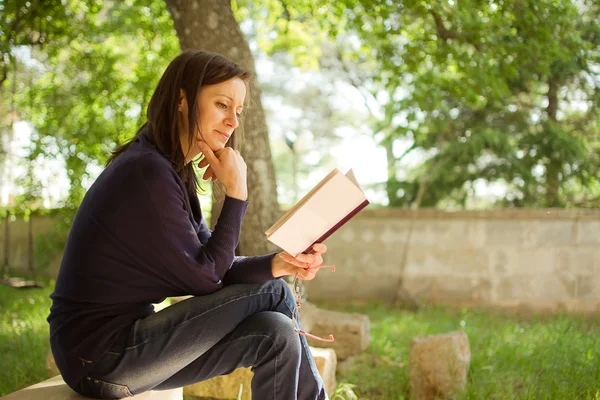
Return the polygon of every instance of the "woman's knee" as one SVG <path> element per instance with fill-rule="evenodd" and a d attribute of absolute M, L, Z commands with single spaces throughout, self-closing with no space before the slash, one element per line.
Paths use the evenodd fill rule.
<path fill-rule="evenodd" d="M 296 353 L 300 354 L 301 348 L 299 337 L 299 335 L 294 328 L 291 319 L 287 316 L 281 313 L 268 311 L 256 314 L 253 318 L 256 331 L 268 338 L 278 347 L 282 349 L 286 349 L 286 352 Z"/>
<path fill-rule="evenodd" d="M 287 282 L 283 279 L 274 279 L 267 283 L 269 291 L 273 293 L 278 293 L 281 297 L 281 299 L 286 308 L 285 313 L 289 313 L 290 315 L 296 306 L 296 301 L 292 290 Z M 276 311 L 281 311 L 280 309 Z"/>
<path fill-rule="evenodd" d="M 269 281 L 267 283 L 271 290 L 287 294 L 292 294 L 291 290 L 288 283 L 285 280 L 281 278 L 277 278 Z"/>

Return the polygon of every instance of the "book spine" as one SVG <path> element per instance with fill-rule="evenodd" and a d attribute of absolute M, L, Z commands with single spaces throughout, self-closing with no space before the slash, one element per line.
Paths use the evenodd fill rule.
<path fill-rule="evenodd" d="M 312 246 L 317 243 L 321 243 L 324 241 L 332 234 L 336 231 L 348 221 L 369 204 L 370 204 L 369 200 L 366 200 L 358 206 L 330 229 L 309 246 L 306 250 L 301 253 L 304 254 L 309 254 L 312 250 Z"/>

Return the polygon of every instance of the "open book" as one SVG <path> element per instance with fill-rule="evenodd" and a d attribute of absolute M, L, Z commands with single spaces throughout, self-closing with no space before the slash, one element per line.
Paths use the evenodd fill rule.
<path fill-rule="evenodd" d="M 359 186 L 351 169 L 346 175 L 335 169 L 279 219 L 275 224 L 266 231 L 267 239 L 293 256 L 310 251 L 313 244 L 322 242 L 360 211 L 370 203 Z"/>

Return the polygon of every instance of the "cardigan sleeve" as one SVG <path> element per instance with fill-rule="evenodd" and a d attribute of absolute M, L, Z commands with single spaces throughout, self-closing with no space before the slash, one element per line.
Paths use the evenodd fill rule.
<path fill-rule="evenodd" d="M 230 268 L 226 273 L 223 279 L 224 286 L 228 285 L 246 283 L 264 283 L 275 278 L 272 274 L 272 260 L 276 253 L 260 256 L 236 256 Z M 212 236 L 212 232 L 209 228 L 203 216 L 198 222 L 198 238 L 203 244 Z M 199 209 L 199 202 L 197 198 L 193 200 L 198 202 Z"/>
<path fill-rule="evenodd" d="M 229 285 L 241 283 L 264 283 L 275 278 L 272 274 L 272 260 L 276 253 L 272 253 L 264 256 L 236 256 L 231 267 L 227 272 L 224 278 L 224 285 Z"/>
<path fill-rule="evenodd" d="M 235 248 L 238 246 L 241 224 L 248 205 L 247 201 L 226 197 L 219 219 L 206 243 L 202 244 L 190 220 L 189 213 L 186 207 L 186 195 L 185 188 L 174 170 L 152 160 L 149 156 L 139 166 L 145 203 L 150 207 L 148 218 L 144 223 L 153 234 L 151 238 L 152 243 L 147 243 L 145 248 L 150 254 L 144 258 L 152 265 L 152 270 L 159 271 L 173 284 L 186 294 L 201 295 L 212 293 L 222 288 L 225 275 L 233 264 Z"/>

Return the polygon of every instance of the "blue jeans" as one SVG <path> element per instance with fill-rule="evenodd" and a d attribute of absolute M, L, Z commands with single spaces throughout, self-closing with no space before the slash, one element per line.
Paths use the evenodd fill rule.
<path fill-rule="evenodd" d="M 99 398 L 121 398 L 151 390 L 162 390 L 190 385 L 216 376 L 230 373 L 239 367 L 251 367 L 254 374 L 251 386 L 253 399 L 304 400 L 327 399 L 323 383 L 310 352 L 306 338 L 293 329 L 291 317 L 295 304 L 292 292 L 286 282 L 280 278 L 263 284 L 244 284 L 228 286 L 210 295 L 189 298 L 134 323 L 130 330 L 124 332 L 110 350 L 80 383 L 77 388 L 82 395 Z"/>

